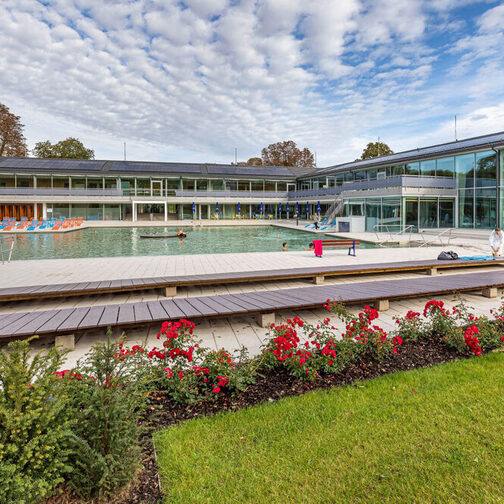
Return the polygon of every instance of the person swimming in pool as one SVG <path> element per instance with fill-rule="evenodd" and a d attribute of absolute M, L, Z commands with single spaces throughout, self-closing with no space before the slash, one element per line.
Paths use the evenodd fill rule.
<path fill-rule="evenodd" d="M 176 234 L 177 236 L 181 236 L 185 237 L 186 235 L 186 234 L 183 229 L 179 229 Z"/>
<path fill-rule="evenodd" d="M 282 251 L 287 251 L 288 244 L 286 243 L 288 242 L 284 242 L 282 245 Z"/>

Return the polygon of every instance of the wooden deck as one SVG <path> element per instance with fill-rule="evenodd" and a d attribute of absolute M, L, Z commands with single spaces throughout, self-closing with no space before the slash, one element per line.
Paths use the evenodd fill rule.
<path fill-rule="evenodd" d="M 149 278 L 141 278 L 73 283 L 68 283 L 0 288 L 0 302 L 16 301 L 36 299 L 115 293 L 179 287 L 186 286 L 241 283 L 310 278 L 321 280 L 325 277 L 337 276 L 372 274 L 413 271 L 426 271 L 432 273 L 439 269 L 452 269 L 457 268 L 494 266 L 498 264 L 504 264 L 504 260 L 473 261 L 469 260 L 446 261 L 430 260 L 419 260 L 391 263 L 373 263 L 354 265 L 294 268 L 275 270 L 266 270 L 214 273 L 198 275 L 176 276 Z"/>
<path fill-rule="evenodd" d="M 423 277 L 395 280 L 382 280 L 327 286 L 318 286 L 246 293 L 171 299 L 116 305 L 97 306 L 43 311 L 20 312 L 0 315 L 0 339 L 9 339 L 30 336 L 34 334 L 45 335 L 54 335 L 72 334 L 102 327 L 114 326 L 127 327 L 158 323 L 163 321 L 184 318 L 195 320 L 203 318 L 215 318 L 239 315 L 262 314 L 291 309 L 308 309 L 320 307 L 327 299 L 340 300 L 348 304 L 417 297 L 428 295 L 432 296 L 457 292 L 478 291 L 494 287 L 504 287 L 504 272 L 494 271 L 436 277 Z"/>

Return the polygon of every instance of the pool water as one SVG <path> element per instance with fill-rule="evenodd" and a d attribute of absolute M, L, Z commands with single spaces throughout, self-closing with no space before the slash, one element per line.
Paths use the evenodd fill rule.
<path fill-rule="evenodd" d="M 222 226 L 185 229 L 189 236 L 182 241 L 176 238 L 162 239 L 150 239 L 140 238 L 141 234 L 176 234 L 177 228 L 163 227 L 88 228 L 67 233 L 55 234 L 50 233 L 17 235 L 12 260 L 72 258 L 95 257 L 140 256 L 225 253 L 240 252 L 260 252 L 281 251 L 283 242 L 288 242 L 288 251 L 302 251 L 316 236 L 311 233 L 273 226 Z M 371 244 L 361 243 L 361 248 L 371 248 Z M 325 235 L 318 235 L 319 238 L 335 238 Z"/>

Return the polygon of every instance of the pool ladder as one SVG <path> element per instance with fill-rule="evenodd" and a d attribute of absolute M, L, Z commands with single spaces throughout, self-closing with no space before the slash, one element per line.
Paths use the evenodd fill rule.
<path fill-rule="evenodd" d="M 7 263 L 9 263 L 11 259 L 14 247 L 15 241 L 15 237 L 14 236 L 10 237 L 1 237 L 0 244 L 0 258 L 3 265 L 6 262 L 5 257 L 7 257 Z M 8 244 L 10 240 L 10 245 Z"/>

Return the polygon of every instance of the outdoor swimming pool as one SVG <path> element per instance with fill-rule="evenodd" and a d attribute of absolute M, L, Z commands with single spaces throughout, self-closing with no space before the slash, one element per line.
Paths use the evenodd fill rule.
<path fill-rule="evenodd" d="M 155 227 L 89 228 L 62 234 L 35 234 L 17 235 L 12 260 L 132 256 L 230 253 L 231 252 L 260 252 L 281 251 L 283 242 L 288 242 L 288 251 L 299 251 L 306 247 L 317 236 L 311 233 L 273 226 L 222 226 L 185 229 L 188 234 L 187 238 L 182 242 L 175 238 L 165 239 L 149 239 L 139 238 L 143 234 L 176 234 L 177 228 L 171 227 Z M 363 243 L 360 248 L 372 248 L 374 245 Z M 318 234 L 319 238 L 335 238 Z"/>

